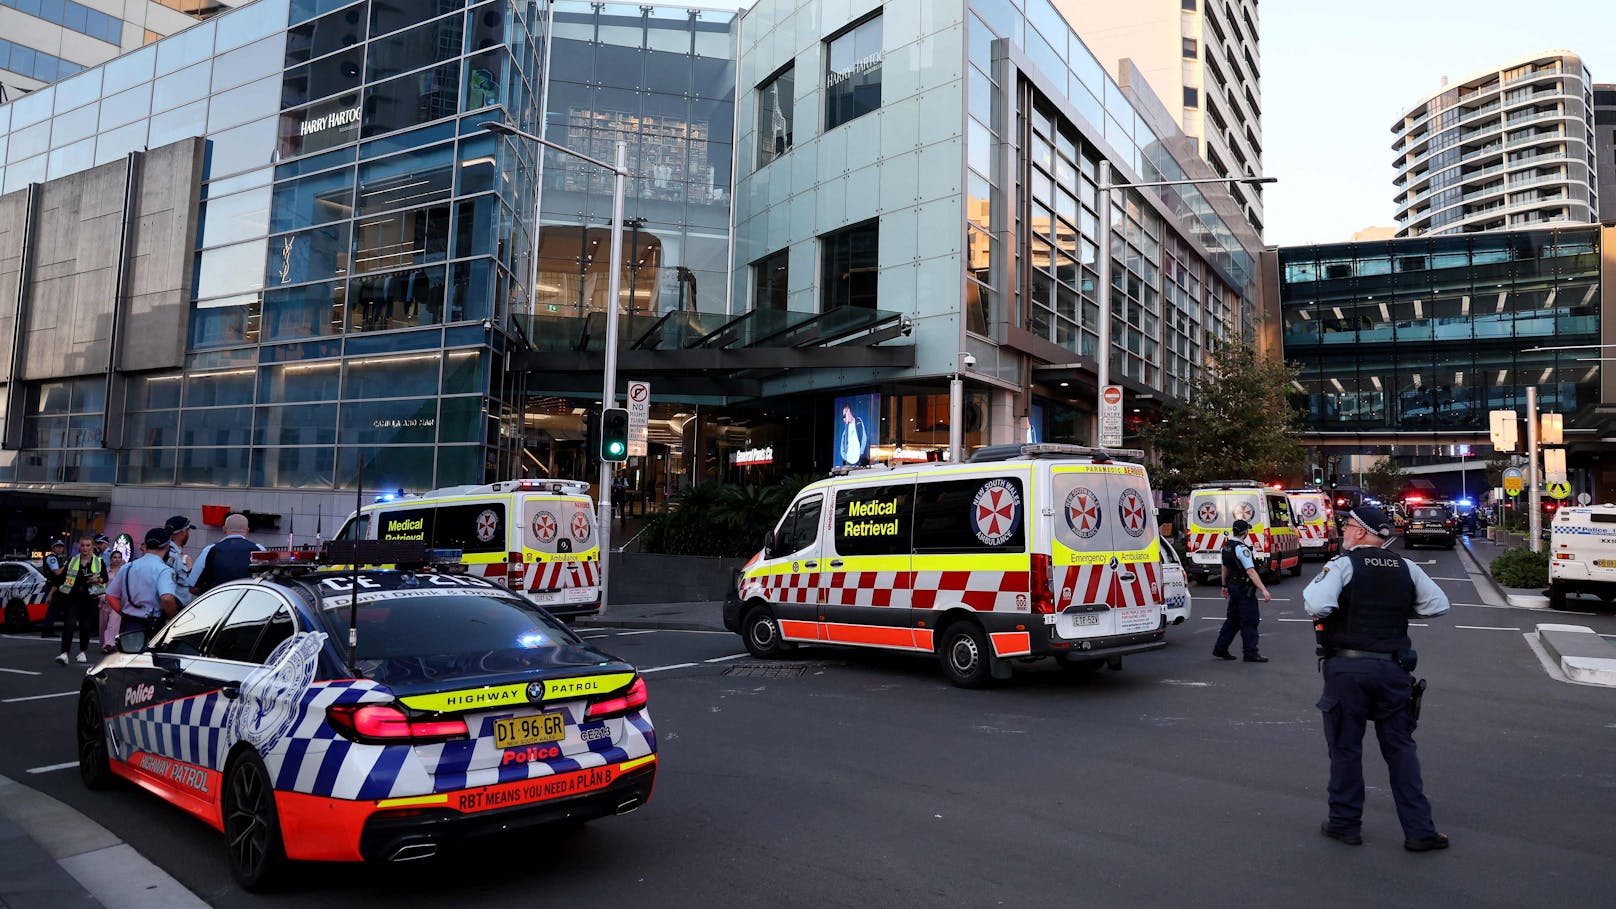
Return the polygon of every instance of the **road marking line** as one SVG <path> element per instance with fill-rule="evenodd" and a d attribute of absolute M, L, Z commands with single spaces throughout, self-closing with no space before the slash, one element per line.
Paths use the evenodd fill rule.
<path fill-rule="evenodd" d="M 715 663 L 737 659 L 746 657 L 750 655 L 749 653 L 740 653 L 704 660 L 703 663 Z"/>
<path fill-rule="evenodd" d="M 50 694 L 21 697 L 11 698 L 0 700 L 0 703 L 14 703 L 79 695 L 79 690 Z"/>
<path fill-rule="evenodd" d="M 50 644 L 58 644 L 60 639 L 53 634 L 51 637 L 43 637 L 36 634 L 5 634 L 0 636 L 5 638 L 14 640 L 33 641 Z"/>
<path fill-rule="evenodd" d="M 28 774 L 41 774 L 58 771 L 71 768 L 75 768 L 79 766 L 78 761 L 73 761 L 27 769 Z"/>
<path fill-rule="evenodd" d="M 615 636 L 632 636 L 656 633 L 656 629 L 647 629 L 645 630 L 639 630 L 615 632 Z"/>
<path fill-rule="evenodd" d="M 1408 627 L 1429 627 L 1429 623 L 1416 623 L 1410 622 Z"/>
<path fill-rule="evenodd" d="M 1519 632 L 1521 629 L 1517 627 L 1489 626 L 1479 626 L 1455 625 L 1453 628 L 1471 630 L 1484 630 L 1507 631 Z"/>
<path fill-rule="evenodd" d="M 0 667 L 0 672 L 10 673 L 34 676 L 40 675 L 41 673 L 37 671 L 23 670 L 10 668 Z"/>
<path fill-rule="evenodd" d="M 663 666 L 638 669 L 641 674 L 677 669 L 695 667 L 701 665 L 698 663 L 688 662 Z"/>
<path fill-rule="evenodd" d="M 1278 618 L 1277 621 L 1282 622 L 1311 622 L 1313 619 L 1291 618 Z"/>

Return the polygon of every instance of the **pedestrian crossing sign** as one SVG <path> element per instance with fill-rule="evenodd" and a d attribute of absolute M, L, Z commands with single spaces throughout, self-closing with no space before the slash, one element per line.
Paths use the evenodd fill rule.
<path fill-rule="evenodd" d="M 1569 483 L 1563 482 L 1552 482 L 1547 484 L 1547 492 L 1553 498 L 1559 500 L 1564 500 L 1570 496 L 1571 490 Z"/>

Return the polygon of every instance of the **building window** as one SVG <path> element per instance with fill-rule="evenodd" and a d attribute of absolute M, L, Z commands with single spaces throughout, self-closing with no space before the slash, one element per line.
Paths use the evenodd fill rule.
<path fill-rule="evenodd" d="M 787 289 L 789 277 L 789 249 L 782 249 L 753 263 L 753 308 L 760 310 L 766 309 L 783 311 L 787 309 Z"/>
<path fill-rule="evenodd" d="M 875 309 L 877 298 L 879 219 L 873 219 L 821 236 L 822 282 L 822 309 L 827 312 L 847 305 Z"/>
<path fill-rule="evenodd" d="M 789 65 L 758 88 L 758 111 L 757 134 L 758 149 L 757 166 L 761 167 L 781 156 L 793 146 L 793 120 L 794 66 Z"/>
<path fill-rule="evenodd" d="M 1197 10 L 1197 0 L 1181 0 L 1181 8 L 1185 11 L 1193 12 Z"/>
<path fill-rule="evenodd" d="M 1188 108 L 1195 108 L 1199 106 L 1199 90 L 1193 87 L 1185 87 L 1183 90 L 1183 105 Z"/>
<path fill-rule="evenodd" d="M 1198 40 L 1192 37 L 1184 37 L 1182 40 L 1182 57 L 1193 59 L 1197 57 L 1198 51 Z"/>
<path fill-rule="evenodd" d="M 882 17 L 877 15 L 827 41 L 826 100 L 826 130 L 831 129 L 881 107 L 882 56 Z"/>

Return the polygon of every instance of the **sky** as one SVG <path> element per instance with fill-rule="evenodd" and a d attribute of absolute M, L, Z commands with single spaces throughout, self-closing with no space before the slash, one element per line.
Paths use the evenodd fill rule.
<path fill-rule="evenodd" d="M 1261 0 L 1260 9 L 1264 172 L 1280 181 L 1265 190 L 1265 243 L 1283 245 L 1346 241 L 1366 226 L 1395 226 L 1391 125 L 1411 107 L 1440 88 L 1443 75 L 1455 83 L 1507 61 L 1560 48 L 1579 54 L 1596 81 L 1616 83 L 1616 3 L 1611 0 L 1355 0 L 1327 3 L 1316 0 Z M 693 0 L 694 4 L 720 8 L 746 8 L 751 0 Z"/>
<path fill-rule="evenodd" d="M 1444 74 L 1454 83 L 1515 58 L 1559 48 L 1579 54 L 1596 82 L 1616 82 L 1616 7 L 1608 0 L 1358 0 L 1351 3 L 1319 3 L 1314 0 L 1267 0 L 1260 4 L 1264 171 L 1280 181 L 1265 192 L 1266 242 L 1272 246 L 1344 241 L 1367 226 L 1395 226 L 1391 125 L 1407 110 L 1440 87 Z"/>

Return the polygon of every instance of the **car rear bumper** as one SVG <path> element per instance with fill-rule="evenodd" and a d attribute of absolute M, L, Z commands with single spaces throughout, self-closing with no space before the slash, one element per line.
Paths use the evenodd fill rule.
<path fill-rule="evenodd" d="M 1451 530 L 1441 529 L 1409 528 L 1403 533 L 1406 540 L 1419 542 L 1436 541 L 1446 543 L 1454 542 L 1454 534 Z"/>
<path fill-rule="evenodd" d="M 1048 641 L 1044 647 L 1035 651 L 1033 656 L 1068 655 L 1100 658 L 1145 652 L 1165 647 L 1166 628 L 1164 623 L 1157 628 L 1144 632 L 1074 640 L 1055 637 Z"/>
<path fill-rule="evenodd" d="M 280 791 L 275 794 L 287 856 L 291 859 L 321 861 L 394 861 L 428 857 L 443 843 L 524 828 L 571 821 L 582 821 L 632 811 L 650 800 L 658 764 L 655 754 L 616 764 L 474 789 L 374 801 L 354 801 Z M 589 772 L 610 769 L 615 771 L 609 782 L 575 794 L 578 779 L 587 780 Z M 509 807 L 488 807 L 493 802 Z"/>

